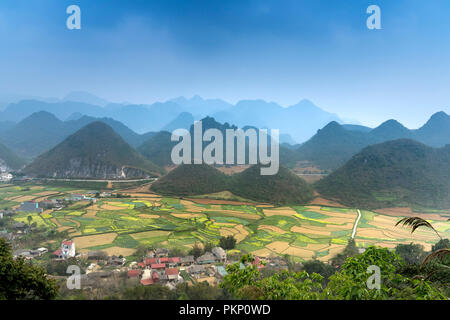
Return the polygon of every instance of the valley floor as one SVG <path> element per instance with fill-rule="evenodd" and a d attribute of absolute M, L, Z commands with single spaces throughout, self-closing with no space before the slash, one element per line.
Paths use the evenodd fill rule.
<path fill-rule="evenodd" d="M 29 223 L 28 215 L 38 227 L 68 232 L 68 236 L 75 241 L 77 252 L 86 252 L 101 249 L 111 255 L 131 256 L 140 245 L 170 248 L 183 248 L 187 251 L 196 244 L 218 241 L 221 236 L 233 235 L 237 240 L 237 247 L 232 251 L 244 251 L 263 257 L 274 255 L 290 255 L 299 260 L 307 260 L 315 257 L 325 262 L 344 249 L 349 238 L 353 235 L 358 247 L 362 248 L 372 245 L 392 248 L 401 243 L 420 243 L 428 250 L 439 240 L 434 232 L 426 229 L 416 231 L 412 236 L 409 230 L 394 226 L 402 215 L 396 216 L 392 212 L 384 213 L 361 210 L 359 218 L 356 209 L 314 204 L 303 206 L 276 207 L 266 204 L 223 200 L 170 198 L 147 192 L 149 186 L 139 186 L 128 190 L 110 191 L 94 203 L 87 200 L 76 201 L 61 210 L 48 209 L 40 213 L 17 212 L 12 216 L 15 222 Z M 0 185 L 0 208 L 18 208 L 22 202 L 52 199 L 73 198 L 73 194 L 87 194 L 90 189 L 51 186 L 38 184 Z M 450 237 L 450 226 L 444 221 L 450 216 L 449 212 L 439 212 L 434 214 L 431 223 L 445 237 Z M 41 239 L 35 246 L 44 246 L 51 249 L 59 247 L 59 243 Z M 120 194 L 120 198 L 115 197 L 116 192 Z"/>

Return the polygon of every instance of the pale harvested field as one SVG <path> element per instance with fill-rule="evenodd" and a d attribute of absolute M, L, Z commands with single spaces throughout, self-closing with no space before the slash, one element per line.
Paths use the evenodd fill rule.
<path fill-rule="evenodd" d="M 293 226 L 290 230 L 290 231 L 302 234 L 313 234 L 318 235 L 331 236 L 331 232 L 326 230 L 328 229 L 326 228 L 316 228 L 315 230 L 308 228 L 300 226 Z M 317 229 L 322 229 L 320 230 Z"/>
<path fill-rule="evenodd" d="M 383 231 L 383 230 L 375 228 L 358 228 L 356 235 L 357 238 L 360 237 L 375 239 L 392 239 L 384 234 Z"/>
<path fill-rule="evenodd" d="M 318 244 L 311 243 L 307 243 L 309 244 L 305 247 L 305 249 L 313 251 L 321 251 L 326 249 L 331 246 L 328 244 L 326 244 L 316 243 Z"/>
<path fill-rule="evenodd" d="M 236 243 L 238 243 L 244 240 L 249 234 L 249 233 L 246 228 L 242 225 L 238 225 L 233 228 L 239 232 L 234 236 L 236 240 Z"/>
<path fill-rule="evenodd" d="M 236 232 L 237 231 L 233 229 L 235 228 L 222 227 L 224 228 L 221 228 L 219 232 L 220 232 L 220 235 L 226 237 L 232 235 L 230 236 L 234 236 Z"/>
<path fill-rule="evenodd" d="M 221 228 L 219 232 L 221 236 L 228 236 L 232 235 L 236 239 L 236 243 L 239 243 L 245 239 L 249 234 L 249 233 L 245 228 L 243 225 L 236 225 L 233 227 L 225 227 Z"/>
<path fill-rule="evenodd" d="M 282 252 L 282 254 L 287 254 L 309 260 L 310 259 L 315 255 L 315 252 L 313 251 L 302 248 L 291 246 L 290 245 L 287 249 Z"/>
<path fill-rule="evenodd" d="M 329 254 L 325 256 L 319 258 L 318 260 L 323 261 L 327 261 L 334 257 L 337 254 L 343 251 L 346 245 L 332 244 L 330 246 L 324 249 L 324 250 L 328 250 Z"/>
<path fill-rule="evenodd" d="M 282 208 L 270 209 L 263 209 L 263 211 L 264 215 L 268 216 L 268 217 L 277 215 L 282 216 L 293 216 L 297 214 L 297 212 L 293 209 L 289 207 L 280 207 Z"/>
<path fill-rule="evenodd" d="M 95 218 L 97 213 L 100 209 L 97 204 L 94 204 L 86 209 L 86 215 L 85 213 L 84 217 L 89 218 Z"/>
<path fill-rule="evenodd" d="M 258 228 L 258 230 L 266 230 L 274 232 L 280 234 L 284 234 L 287 232 L 282 229 L 278 227 L 269 225 L 260 225 Z"/>
<path fill-rule="evenodd" d="M 56 195 L 60 193 L 56 191 L 55 191 L 46 191 L 42 192 L 33 194 L 36 196 L 43 196 Z"/>
<path fill-rule="evenodd" d="M 136 240 L 144 239 L 149 238 L 155 237 L 166 236 L 170 235 L 171 233 L 170 231 L 166 231 L 157 230 L 153 231 L 149 231 L 131 234 L 129 235 Z"/>
<path fill-rule="evenodd" d="M 409 207 L 404 207 L 400 208 L 386 208 L 375 210 L 374 211 L 374 212 L 379 213 L 390 216 L 397 217 L 408 217 L 419 216 L 425 219 L 430 220 L 443 221 L 447 221 L 448 217 L 435 213 L 423 213 L 413 212 L 411 208 Z M 450 211 L 448 213 L 450 216 Z"/>
<path fill-rule="evenodd" d="M 306 209 L 307 207 L 307 211 L 315 212 L 326 215 L 332 217 L 350 219 L 356 219 L 357 215 L 357 212 L 353 210 L 349 210 L 351 211 L 345 213 L 341 212 L 334 211 L 322 210 L 322 207 L 318 206 L 305 206 Z"/>
<path fill-rule="evenodd" d="M 31 201 L 36 197 L 33 195 L 29 196 L 22 196 L 10 198 L 6 198 L 6 200 L 11 200 L 17 202 L 26 202 Z"/>
<path fill-rule="evenodd" d="M 187 213 L 172 213 L 172 216 L 183 219 L 189 219 L 198 217 L 202 217 L 204 216 L 203 214 Z"/>
<path fill-rule="evenodd" d="M 256 220 L 261 219 L 261 216 L 257 215 L 258 214 L 244 213 L 239 211 L 229 210 L 214 210 L 214 212 L 216 212 L 232 216 L 245 219 L 249 219 Z"/>
<path fill-rule="evenodd" d="M 333 207 L 344 208 L 346 207 L 337 202 L 330 200 L 325 199 L 321 197 L 317 197 L 311 201 L 310 204 L 322 205 L 324 206 Z"/>
<path fill-rule="evenodd" d="M 278 241 L 276 241 L 266 245 L 266 248 L 277 253 L 281 254 L 284 250 L 288 249 L 290 245 L 289 244 L 288 242 Z"/>
<path fill-rule="evenodd" d="M 203 211 L 207 209 L 195 205 L 193 202 L 185 200 L 180 200 L 180 204 L 184 206 L 186 209 L 186 211 L 197 213 L 201 213 Z"/>
<path fill-rule="evenodd" d="M 57 229 L 58 232 L 62 232 L 73 228 L 74 227 L 66 226 L 62 226 L 58 228 Z"/>
<path fill-rule="evenodd" d="M 136 251 L 136 249 L 127 248 L 115 247 L 109 247 L 111 248 L 102 249 L 102 251 L 106 252 L 109 256 L 114 255 L 119 256 L 121 255 L 125 257 L 125 256 L 129 256 L 135 253 Z"/>
<path fill-rule="evenodd" d="M 272 255 L 273 253 L 272 251 L 266 248 L 264 248 L 262 249 L 256 250 L 252 252 L 251 253 L 255 256 L 264 257 L 268 257 Z"/>
<path fill-rule="evenodd" d="M 32 190 L 41 190 L 45 188 L 42 186 L 33 186 L 29 189 Z"/>
<path fill-rule="evenodd" d="M 221 204 L 240 205 L 255 205 L 255 203 L 248 202 L 244 202 L 227 200 L 223 200 L 207 199 L 203 199 L 199 198 L 199 199 L 188 198 L 187 200 L 191 201 L 195 203 L 202 204 Z"/>
<path fill-rule="evenodd" d="M 86 236 L 78 237 L 73 239 L 77 248 L 82 249 L 84 248 L 96 246 L 108 244 L 112 243 L 117 236 L 117 234 L 115 233 L 106 233 L 108 234 L 103 234 Z"/>
<path fill-rule="evenodd" d="M 129 208 L 128 207 L 122 206 L 116 206 L 110 203 L 105 203 L 107 204 L 102 204 L 101 207 L 102 210 L 113 211 L 125 210 Z"/>

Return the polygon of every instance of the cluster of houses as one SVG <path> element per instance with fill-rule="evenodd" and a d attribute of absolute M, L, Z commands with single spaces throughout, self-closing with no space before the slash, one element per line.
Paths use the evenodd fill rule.
<path fill-rule="evenodd" d="M 224 264 L 227 264 L 227 256 L 225 250 L 220 247 L 214 247 L 211 252 L 207 252 L 196 259 L 192 256 L 176 257 L 169 257 L 169 250 L 162 248 L 149 252 L 143 261 L 132 263 L 128 272 L 128 278 L 138 279 L 142 285 L 147 286 L 156 283 L 160 283 L 164 284 L 170 288 L 175 288 L 176 284 L 189 280 L 200 281 L 206 281 L 212 284 L 217 283 L 226 275 Z"/>

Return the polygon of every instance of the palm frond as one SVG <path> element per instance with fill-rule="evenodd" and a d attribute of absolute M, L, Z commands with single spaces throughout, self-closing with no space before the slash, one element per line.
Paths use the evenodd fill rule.
<path fill-rule="evenodd" d="M 403 226 L 411 229 L 411 233 L 414 233 L 415 230 L 420 227 L 424 227 L 428 228 L 432 230 L 441 238 L 441 237 L 435 228 L 427 221 L 422 218 L 418 217 L 405 217 L 398 221 L 395 225 L 396 226 L 401 225 Z"/>
<path fill-rule="evenodd" d="M 426 257 L 422 263 L 422 267 L 423 266 L 429 262 L 437 259 L 442 260 L 445 256 L 450 255 L 450 249 L 440 249 L 430 254 Z"/>

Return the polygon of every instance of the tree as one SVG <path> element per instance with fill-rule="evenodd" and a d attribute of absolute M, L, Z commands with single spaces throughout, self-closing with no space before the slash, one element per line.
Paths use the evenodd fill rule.
<path fill-rule="evenodd" d="M 336 269 L 332 266 L 316 259 L 312 259 L 314 260 L 310 260 L 303 263 L 303 270 L 307 272 L 309 274 L 315 273 L 319 274 L 323 277 L 326 282 L 330 276 L 335 273 Z"/>
<path fill-rule="evenodd" d="M 210 242 L 206 242 L 208 243 L 204 244 L 203 253 L 210 252 L 211 252 L 214 247 L 214 244 Z"/>
<path fill-rule="evenodd" d="M 355 243 L 354 239 L 349 239 L 347 244 L 343 251 L 344 252 L 339 253 L 334 257 L 331 260 L 331 264 L 336 268 L 342 266 L 345 262 L 347 258 L 355 256 L 359 253 Z"/>
<path fill-rule="evenodd" d="M 189 253 L 190 255 L 194 256 L 195 260 L 196 259 L 201 256 L 203 252 L 201 247 L 197 244 L 196 243 L 192 249 L 191 249 Z"/>
<path fill-rule="evenodd" d="M 442 240 L 443 240 L 442 236 L 438 232 L 429 222 L 419 217 L 406 217 L 399 220 L 396 224 L 396 226 L 401 225 L 411 229 L 411 233 L 413 233 L 420 227 L 424 227 L 433 230 L 438 236 Z M 450 249 L 447 247 L 435 250 L 430 254 L 426 256 L 422 263 L 422 267 L 428 263 L 438 260 L 442 261 L 450 256 Z M 445 242 L 440 243 L 445 245 Z"/>
<path fill-rule="evenodd" d="M 226 237 L 222 236 L 219 241 L 219 246 L 226 250 L 230 250 L 235 248 L 236 243 L 236 239 L 231 235 L 230 235 Z"/>
<path fill-rule="evenodd" d="M 436 300 L 445 299 L 447 298 L 429 282 L 423 279 L 408 278 L 398 273 L 399 269 L 404 266 L 403 260 L 396 254 L 385 248 L 369 247 L 363 254 L 353 257 L 348 258 L 340 270 L 329 278 L 329 282 L 323 293 L 323 298 L 335 300 L 375 300 L 408 299 L 415 300 L 419 299 Z M 379 280 L 380 287 L 371 289 L 367 284 L 369 279 L 373 274 L 367 271 L 371 265 L 380 268 Z"/>
<path fill-rule="evenodd" d="M 423 245 L 410 243 L 411 244 L 400 244 L 396 246 L 395 251 L 407 264 L 420 264 L 422 261 L 424 257 L 425 253 Z"/>
<path fill-rule="evenodd" d="M 442 249 L 446 249 L 450 248 L 450 240 L 448 239 L 440 239 L 436 244 L 432 246 L 432 252 L 438 251 L 438 250 Z"/>
<path fill-rule="evenodd" d="M 287 271 L 283 271 L 266 278 L 261 279 L 257 266 L 253 265 L 254 257 L 251 255 L 246 255 L 242 257 L 240 262 L 247 265 L 243 270 L 238 263 L 228 265 L 226 269 L 228 273 L 222 282 L 221 287 L 232 294 L 236 297 L 241 299 L 262 300 L 314 300 L 319 298 L 322 288 L 322 284 L 323 277 L 317 274 L 310 275 L 306 272 L 292 273 Z"/>
<path fill-rule="evenodd" d="M 45 300 L 54 299 L 57 295 L 57 287 L 55 281 L 47 278 L 44 269 L 38 266 L 34 266 L 20 257 L 14 260 L 10 246 L 4 238 L 0 238 L 0 300 Z"/>

